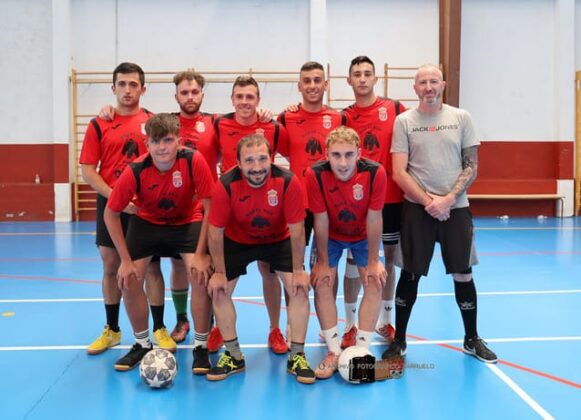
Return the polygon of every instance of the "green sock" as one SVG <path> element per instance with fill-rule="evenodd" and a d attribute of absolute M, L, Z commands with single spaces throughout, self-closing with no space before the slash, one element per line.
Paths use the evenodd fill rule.
<path fill-rule="evenodd" d="M 181 315 L 187 315 L 187 309 L 188 289 L 171 289 L 172 297 L 176 313 L 179 319 Z"/>

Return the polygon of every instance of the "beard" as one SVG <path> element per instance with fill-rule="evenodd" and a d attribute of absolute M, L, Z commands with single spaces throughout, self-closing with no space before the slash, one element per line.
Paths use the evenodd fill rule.
<path fill-rule="evenodd" d="M 193 102 L 195 103 L 183 104 L 179 104 L 181 110 L 184 114 L 188 115 L 192 115 L 196 114 L 199 110 L 201 105 L 201 103 L 197 103 Z"/>
<path fill-rule="evenodd" d="M 254 171 L 248 172 L 248 174 L 246 177 L 247 181 L 251 186 L 258 187 L 262 186 L 266 181 L 268 172 L 267 170 L 262 170 L 264 171 Z M 257 181 L 255 180 L 252 178 L 257 176 L 263 176 Z"/>

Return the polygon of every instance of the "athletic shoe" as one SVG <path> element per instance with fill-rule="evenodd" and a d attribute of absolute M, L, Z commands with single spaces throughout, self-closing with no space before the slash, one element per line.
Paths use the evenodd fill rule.
<path fill-rule="evenodd" d="M 479 337 L 474 337 L 469 339 L 465 338 L 464 343 L 464 352 L 468 354 L 472 355 L 482 362 L 489 363 L 497 363 L 497 355 L 486 346 L 486 342 Z"/>
<path fill-rule="evenodd" d="M 268 346 L 272 351 L 273 353 L 278 354 L 284 354 L 288 352 L 289 348 L 279 328 L 273 328 L 270 332 L 268 338 Z"/>
<path fill-rule="evenodd" d="M 166 328 L 162 327 L 153 332 L 154 341 L 158 346 L 160 348 L 171 352 L 175 352 L 177 347 L 175 342 L 168 332 Z"/>
<path fill-rule="evenodd" d="M 306 384 L 310 384 L 314 383 L 316 379 L 315 374 L 309 365 L 304 353 L 297 353 L 293 357 L 288 359 L 287 364 L 287 372 L 296 376 L 296 380 L 301 383 Z"/>
<path fill-rule="evenodd" d="M 171 333 L 171 337 L 175 342 L 176 343 L 180 343 L 184 341 L 190 329 L 190 325 L 188 320 L 178 320 L 176 324 L 176 325 Z"/>
<path fill-rule="evenodd" d="M 396 357 L 400 357 L 405 355 L 407 351 L 407 344 L 405 340 L 394 339 L 390 344 L 387 349 L 383 352 L 382 357 L 383 360 L 391 359 Z"/>
<path fill-rule="evenodd" d="M 245 370 L 245 365 L 244 356 L 242 356 L 242 359 L 238 360 L 231 356 L 229 352 L 225 351 L 220 357 L 216 366 L 210 369 L 206 376 L 208 380 L 213 381 L 218 381 L 226 379 L 230 375 L 241 372 Z"/>
<path fill-rule="evenodd" d="M 116 370 L 121 371 L 127 371 L 132 369 L 138 365 L 142 359 L 153 347 L 143 347 L 139 344 L 135 343 L 126 355 L 121 358 L 116 362 L 114 366 Z"/>
<path fill-rule="evenodd" d="M 115 332 L 110 329 L 109 325 L 105 325 L 104 329 L 101 335 L 87 347 L 87 353 L 90 355 L 96 355 L 101 353 L 105 351 L 109 348 L 116 346 L 120 344 L 121 338 L 121 331 Z"/>
<path fill-rule="evenodd" d="M 315 371 L 315 375 L 317 379 L 325 379 L 329 378 L 337 371 L 338 367 L 339 356 L 334 353 L 329 351 L 328 353 L 318 366 Z"/>
<path fill-rule="evenodd" d="M 381 326 L 378 326 L 375 331 L 378 334 L 386 341 L 390 343 L 394 340 L 395 334 L 395 328 L 390 324 L 385 324 Z"/>
<path fill-rule="evenodd" d="M 193 359 L 192 370 L 193 374 L 198 375 L 204 375 L 208 373 L 211 368 L 211 364 L 209 358 L 209 354 L 207 348 L 203 348 L 201 345 L 193 348 Z"/>
<path fill-rule="evenodd" d="M 208 351 L 211 353 L 215 353 L 220 350 L 220 348 L 224 345 L 224 341 L 220 331 L 218 327 L 213 327 L 210 332 L 208 338 Z"/>
<path fill-rule="evenodd" d="M 355 345 L 356 343 L 357 328 L 354 324 L 349 330 L 345 332 L 342 338 L 341 344 L 341 348 L 344 349 Z"/>

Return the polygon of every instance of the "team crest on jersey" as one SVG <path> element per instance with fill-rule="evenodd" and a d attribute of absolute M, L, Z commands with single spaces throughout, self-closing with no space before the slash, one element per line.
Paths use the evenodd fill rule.
<path fill-rule="evenodd" d="M 195 127 L 197 132 L 199 133 L 203 133 L 206 131 L 206 127 L 203 121 L 199 121 L 197 122 Z"/>
<path fill-rule="evenodd" d="M 265 130 L 261 128 L 257 128 L 255 132 L 256 132 L 256 134 L 264 136 Z"/>
<path fill-rule="evenodd" d="M 326 115 L 327 116 L 323 116 L 323 127 L 326 129 L 330 129 L 332 125 L 332 120 L 330 116 Z"/>
<path fill-rule="evenodd" d="M 354 186 L 353 184 L 353 198 L 358 201 L 362 200 L 364 196 L 363 187 L 363 186 L 359 184 L 355 184 Z"/>
<path fill-rule="evenodd" d="M 145 127 L 146 123 L 141 123 L 141 132 L 143 135 L 147 135 L 145 129 Z"/>
<path fill-rule="evenodd" d="M 383 107 L 380 107 L 378 110 L 378 116 L 380 121 L 387 121 L 388 117 L 387 108 Z"/>
<path fill-rule="evenodd" d="M 273 207 L 277 206 L 278 204 L 278 195 L 276 190 L 272 189 L 267 192 L 268 200 L 268 204 Z"/>
<path fill-rule="evenodd" d="M 174 171 L 172 175 L 173 186 L 176 188 L 180 188 L 183 184 L 183 181 L 182 176 L 180 171 Z"/>

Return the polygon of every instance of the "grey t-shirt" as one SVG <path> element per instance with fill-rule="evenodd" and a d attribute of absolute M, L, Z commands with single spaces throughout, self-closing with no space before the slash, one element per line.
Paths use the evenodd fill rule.
<path fill-rule="evenodd" d="M 433 114 L 420 113 L 417 108 L 412 109 L 399 115 L 395 121 L 391 152 L 408 153 L 408 172 L 425 191 L 444 196 L 450 192 L 462 170 L 462 150 L 480 144 L 475 131 L 471 116 L 467 111 L 444 104 L 440 112 Z M 467 207 L 469 203 L 465 191 L 457 197 L 454 208 Z M 406 200 L 413 201 L 407 195 Z"/>

